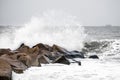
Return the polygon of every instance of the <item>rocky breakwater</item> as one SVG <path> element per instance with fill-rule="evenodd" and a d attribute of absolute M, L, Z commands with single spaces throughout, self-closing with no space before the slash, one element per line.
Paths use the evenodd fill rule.
<path fill-rule="evenodd" d="M 84 55 L 84 53 L 77 51 L 69 51 L 57 45 L 49 46 L 50 45 L 40 43 L 35 45 L 36 46 L 30 47 L 28 46 L 23 43 L 23 44 L 19 45 L 21 46 L 15 50 L 5 49 L 0 49 L 0 80 L 11 80 L 12 78 L 11 79 L 12 71 L 13 71 L 17 73 L 21 73 L 28 68 L 32 66 L 42 67 L 41 66 L 41 64 L 58 63 L 69 65 L 70 63 L 69 59 L 70 59 L 79 64 L 80 66 L 81 64 L 82 63 L 75 60 L 73 59 L 76 58 L 85 58 Z"/>

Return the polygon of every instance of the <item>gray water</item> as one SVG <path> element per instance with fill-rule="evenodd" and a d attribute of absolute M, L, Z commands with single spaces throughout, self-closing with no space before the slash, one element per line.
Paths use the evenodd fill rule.
<path fill-rule="evenodd" d="M 87 37 L 91 39 L 120 39 L 120 26 L 85 26 L 85 33 L 87 33 Z"/>
<path fill-rule="evenodd" d="M 86 35 L 87 33 L 87 38 L 92 39 L 120 39 L 120 26 L 84 26 L 85 30 Z M 13 34 L 15 29 L 20 28 L 20 26 L 0 26 L 0 35 L 4 33 L 8 33 L 12 35 Z"/>

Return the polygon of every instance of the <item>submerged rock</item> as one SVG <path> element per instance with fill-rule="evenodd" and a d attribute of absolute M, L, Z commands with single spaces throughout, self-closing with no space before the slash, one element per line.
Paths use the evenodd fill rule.
<path fill-rule="evenodd" d="M 98 59 L 100 58 L 96 55 L 92 55 L 88 57 L 94 59 Z"/>

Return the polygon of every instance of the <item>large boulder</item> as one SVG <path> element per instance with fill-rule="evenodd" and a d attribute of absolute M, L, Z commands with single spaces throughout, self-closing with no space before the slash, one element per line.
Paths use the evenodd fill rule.
<path fill-rule="evenodd" d="M 41 50 L 39 53 L 42 57 L 43 55 L 50 59 L 50 60 L 54 60 L 60 56 L 62 54 L 56 51 L 52 52 L 51 52 L 47 50 Z"/>
<path fill-rule="evenodd" d="M 32 62 L 30 61 L 32 60 L 30 56 L 28 54 L 24 53 L 17 53 L 16 55 L 18 60 L 22 62 L 22 63 L 28 67 L 30 67 Z"/>
<path fill-rule="evenodd" d="M 58 63 L 65 64 L 69 65 L 70 64 L 69 60 L 67 60 L 65 56 L 61 56 L 59 57 L 54 61 L 52 62 L 54 63 Z"/>
<path fill-rule="evenodd" d="M 54 52 L 55 51 L 60 52 L 62 54 L 68 54 L 70 52 L 65 49 L 59 46 L 54 44 L 52 47 Z"/>
<path fill-rule="evenodd" d="M 28 67 L 35 66 L 41 66 L 39 62 L 38 61 L 38 60 L 40 56 L 39 54 L 35 53 L 31 54 L 23 53 L 17 53 L 16 56 L 17 56 L 17 60 L 18 60 Z"/>
<path fill-rule="evenodd" d="M 0 49 L 0 56 L 4 54 L 6 54 L 10 53 L 11 50 L 9 49 Z"/>
<path fill-rule="evenodd" d="M 48 53 L 50 54 L 45 54 L 45 56 L 46 56 L 52 61 L 53 61 L 59 57 L 63 55 L 64 54 L 59 53 L 61 52 L 54 51 L 52 52 Z"/>
<path fill-rule="evenodd" d="M 52 49 L 50 46 L 45 44 L 39 43 L 40 44 L 35 44 L 37 45 L 33 46 L 34 49 L 34 47 L 38 47 L 40 51 L 41 50 L 44 50 L 51 51 Z"/>
<path fill-rule="evenodd" d="M 29 53 L 39 53 L 40 50 L 38 46 L 34 46 L 36 47 L 33 47 L 29 49 Z"/>
<path fill-rule="evenodd" d="M 9 63 L 4 60 L 0 58 L 0 80 L 11 80 L 12 70 L 12 69 Z"/>
<path fill-rule="evenodd" d="M 31 60 L 31 66 L 36 66 L 40 67 L 41 65 L 39 61 L 38 61 L 41 56 L 42 55 L 40 55 L 37 53 L 32 53 L 34 54 L 30 54 Z"/>
<path fill-rule="evenodd" d="M 17 51 L 19 53 L 25 53 L 29 54 L 38 53 L 40 51 L 39 46 L 35 46 L 31 48 L 23 43 L 22 43 L 19 48 L 14 51 Z"/>
<path fill-rule="evenodd" d="M 5 54 L 0 57 L 3 61 L 4 60 L 11 65 L 12 69 L 17 68 L 24 70 L 27 69 L 27 66 L 20 61 L 16 59 L 16 55 L 12 54 Z"/>
<path fill-rule="evenodd" d="M 22 53 L 25 53 L 30 54 L 37 53 L 41 50 L 47 49 L 48 48 L 47 45 L 45 45 L 41 43 L 36 45 L 31 48 L 23 43 L 22 43 L 18 49 L 15 50 Z"/>
<path fill-rule="evenodd" d="M 23 43 L 22 43 L 18 49 L 15 50 L 18 51 L 22 53 L 29 53 L 29 51 L 30 47 L 26 45 Z"/>

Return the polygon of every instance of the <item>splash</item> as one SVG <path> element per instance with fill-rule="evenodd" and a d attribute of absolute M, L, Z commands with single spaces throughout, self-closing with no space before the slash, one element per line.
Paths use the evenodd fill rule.
<path fill-rule="evenodd" d="M 45 12 L 38 17 L 39 16 L 35 17 L 33 17 L 32 16 L 31 21 L 24 25 L 25 26 L 15 31 L 14 39 L 13 44 L 13 48 L 17 47 L 19 44 L 24 43 L 30 46 L 32 46 L 38 43 L 42 43 L 51 45 L 56 44 L 60 46 L 70 50 L 77 49 L 81 49 L 83 45 L 83 42 L 85 37 L 84 28 L 80 25 L 78 21 L 76 21 L 76 17 L 60 11 L 47 11 L 49 12 Z"/>

